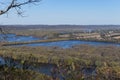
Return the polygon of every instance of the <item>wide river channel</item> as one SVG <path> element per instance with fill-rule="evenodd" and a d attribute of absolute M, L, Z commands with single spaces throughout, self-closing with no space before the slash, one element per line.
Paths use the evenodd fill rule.
<path fill-rule="evenodd" d="M 14 46 L 47 46 L 51 47 L 49 46 L 54 47 L 69 48 L 73 46 L 78 45 L 84 44 L 96 46 L 111 46 L 109 45 L 116 46 L 120 46 L 120 44 L 113 43 L 107 42 L 103 42 L 89 41 L 74 40 L 67 40 L 65 41 L 60 41 L 50 42 L 36 43 L 25 44 L 17 45 Z M 11 42 L 23 42 L 30 41 L 39 40 L 42 38 L 38 38 L 31 36 L 18 36 L 14 34 L 7 34 L 5 35 L 0 35 L 0 40 L 3 40 L 5 38 L 6 41 Z"/>

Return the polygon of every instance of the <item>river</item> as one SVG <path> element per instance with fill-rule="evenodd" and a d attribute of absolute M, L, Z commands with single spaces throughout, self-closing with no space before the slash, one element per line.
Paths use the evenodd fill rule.
<path fill-rule="evenodd" d="M 73 46 L 78 45 L 84 44 L 96 46 L 112 46 L 110 45 L 114 46 L 118 46 L 119 48 L 120 44 L 108 42 L 104 42 L 90 41 L 75 40 L 65 40 L 67 41 L 62 41 L 48 42 L 37 43 L 23 44 L 19 45 L 21 44 L 17 45 L 12 45 L 15 46 L 34 46 L 32 47 L 37 46 L 41 46 L 54 47 L 69 48 Z M 9 42 L 21 42 L 32 41 L 39 40 L 42 38 L 38 38 L 31 36 L 18 36 L 14 34 L 7 34 L 4 36 L 6 39 L 5 40 Z M 3 36 L 3 35 L 0 35 L 0 39 L 1 41 Z"/>
<path fill-rule="evenodd" d="M 27 41 L 40 40 L 40 38 L 38 38 L 31 36 L 20 36 L 19 34 L 19 36 L 15 34 L 0 34 L 0 40 L 2 41 L 15 42 L 22 42 Z"/>

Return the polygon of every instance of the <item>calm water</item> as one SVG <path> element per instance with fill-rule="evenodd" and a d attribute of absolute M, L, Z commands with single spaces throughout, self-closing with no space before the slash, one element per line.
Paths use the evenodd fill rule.
<path fill-rule="evenodd" d="M 4 34 L 6 35 L 0 34 L 0 40 L 2 41 L 6 40 L 4 41 L 13 42 L 18 42 L 29 41 L 38 40 L 40 39 L 32 36 L 18 36 L 14 34 Z"/>
<path fill-rule="evenodd" d="M 16 46 L 54 46 L 64 48 L 69 48 L 75 45 L 88 44 L 88 45 L 99 46 L 107 46 L 111 45 L 116 46 L 120 46 L 120 44 L 111 43 L 103 42 L 88 41 L 73 40 L 67 40 L 65 41 L 61 41 L 51 42 L 37 43 L 28 44 L 18 45 Z M 38 38 L 31 36 L 17 36 L 14 34 L 8 34 L 4 35 L 0 34 L 0 39 L 1 41 L 4 37 L 6 41 L 11 42 L 24 42 L 25 41 L 26 42 L 27 41 L 40 40 L 40 38 Z"/>
<path fill-rule="evenodd" d="M 111 43 L 103 42 L 97 42 L 93 41 L 95 42 L 90 41 L 86 41 L 72 40 L 65 40 L 67 41 L 62 41 L 52 42 L 38 43 L 29 44 L 21 45 L 18 46 L 53 46 L 65 48 L 69 48 L 73 46 L 78 45 L 84 44 L 96 46 L 107 46 L 111 45 L 116 46 L 120 46 L 120 44 Z"/>

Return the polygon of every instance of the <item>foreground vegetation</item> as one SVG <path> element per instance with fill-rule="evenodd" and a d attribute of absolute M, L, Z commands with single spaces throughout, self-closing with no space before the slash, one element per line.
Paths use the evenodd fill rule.
<path fill-rule="evenodd" d="M 14 33 L 18 35 L 23 35 L 28 36 L 30 35 L 44 39 L 42 40 L 27 42 L 18 42 L 6 43 L 2 42 L 0 48 L 0 56 L 6 60 L 6 62 L 10 60 L 11 64 L 7 65 L 2 65 L 0 68 L 0 79 L 3 80 L 120 80 L 120 47 L 110 46 L 98 46 L 82 45 L 78 45 L 74 46 L 71 48 L 64 49 L 59 47 L 17 47 L 13 46 L 11 47 L 6 45 L 30 44 L 29 43 L 49 42 L 52 42 L 62 40 L 85 40 L 96 41 L 115 42 L 119 43 L 119 31 L 116 30 L 111 32 L 111 30 L 106 30 L 104 33 L 104 30 L 98 31 L 96 30 L 91 32 L 77 31 L 63 30 L 65 29 L 60 30 L 56 29 L 55 30 L 49 29 L 50 30 L 42 29 L 25 29 L 27 30 L 22 29 L 20 30 L 9 30 L 9 33 Z M 28 67 L 32 65 L 34 68 L 38 68 L 42 65 L 46 65 L 47 66 L 46 64 L 50 65 L 50 64 L 54 65 L 50 70 L 51 75 L 45 75 L 45 73 L 39 73 L 39 71 L 33 69 L 28 69 Z M 16 68 L 14 63 L 12 62 L 18 62 L 24 67 L 18 68 Z M 114 36 L 114 33 L 118 33 L 116 34 Z M 109 33 L 111 34 L 109 36 L 108 32 Z M 11 76 L 15 75 L 14 76 L 14 77 Z M 8 66 L 11 65 L 13 66 Z"/>
<path fill-rule="evenodd" d="M 57 72 L 57 70 L 55 73 L 57 74 L 63 76 L 61 77 L 66 79 L 64 80 L 78 80 L 87 78 L 87 80 L 119 80 L 120 78 L 120 53 L 120 49 L 119 47 L 109 46 L 104 47 L 102 46 L 94 47 L 96 46 L 82 45 L 79 46 L 79 45 L 71 48 L 65 49 L 60 48 L 56 47 L 20 47 L 1 47 L 0 50 L 0 55 L 5 58 L 6 57 L 10 57 L 15 60 L 20 60 L 32 63 L 32 64 L 36 63 L 38 67 L 39 66 L 38 63 L 44 63 L 55 64 L 57 65 L 57 69 L 59 73 L 59 74 Z M 87 73 L 83 71 L 89 70 L 88 71 L 90 70 L 94 70 L 89 73 L 91 74 L 85 74 Z M 95 74 L 92 73 L 95 71 Z"/>
<path fill-rule="evenodd" d="M 33 71 L 21 69 L 13 68 L 14 67 L 1 66 L 0 69 L 0 80 L 51 80 L 52 78 L 43 74 L 38 73 Z"/>

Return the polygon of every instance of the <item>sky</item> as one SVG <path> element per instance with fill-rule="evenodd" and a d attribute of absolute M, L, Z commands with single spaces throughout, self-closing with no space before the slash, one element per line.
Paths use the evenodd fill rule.
<path fill-rule="evenodd" d="M 12 10 L 7 14 L 0 16 L 0 24 L 4 25 L 8 24 L 13 25 L 13 24 L 24 25 L 38 24 L 53 25 L 65 24 L 78 25 L 119 25 L 120 23 L 120 0 L 42 0 L 41 2 L 36 5 L 27 5 L 23 7 L 24 13 L 22 14 L 26 17 L 21 17 L 16 14 L 15 10 Z"/>

